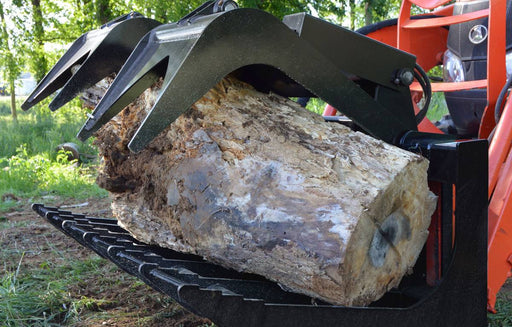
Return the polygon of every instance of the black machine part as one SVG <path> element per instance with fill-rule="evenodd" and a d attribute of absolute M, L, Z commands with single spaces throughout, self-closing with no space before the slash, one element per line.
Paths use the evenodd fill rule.
<path fill-rule="evenodd" d="M 160 24 L 155 20 L 147 18 L 135 11 L 115 19 L 96 29 L 83 34 L 74 43 L 36 87 L 21 106 L 23 110 L 27 110 L 61 88 L 62 89 L 49 105 L 51 110 L 56 110 L 74 98 L 81 92 L 108 76 L 119 71 L 126 60 L 141 38 L 148 32 Z"/>
<path fill-rule="evenodd" d="M 413 326 L 480 327 L 487 326 L 486 306 L 487 218 L 487 141 L 450 142 L 442 135 L 427 134 L 412 131 L 402 136 L 401 143 L 404 148 L 420 152 L 430 159 L 429 177 L 431 181 L 441 183 L 446 193 L 441 194 L 442 236 L 443 257 L 441 261 L 442 277 L 436 286 L 428 286 L 425 281 L 425 256 L 424 252 L 416 264 L 413 275 L 405 277 L 399 288 L 389 292 L 380 300 L 367 307 L 346 307 L 330 305 L 302 295 L 288 292 L 277 284 L 259 276 L 231 271 L 205 261 L 198 257 L 144 244 L 137 241 L 111 219 L 88 217 L 37 204 L 32 207 L 39 214 L 64 233 L 119 266 L 127 272 L 138 277 L 153 288 L 170 296 L 190 311 L 210 319 L 219 326 L 280 326 L 332 326 L 363 327 L 387 326 L 400 327 Z M 457 205 L 455 213 L 455 227 L 452 223 L 453 194 Z M 452 249 L 453 227 L 455 231 L 455 245 Z M 454 185 L 456 194 L 451 193 Z"/>
<path fill-rule="evenodd" d="M 488 17 L 450 26 L 447 43 L 448 49 L 461 59 L 466 81 L 474 80 L 485 79 L 487 75 L 487 37 Z M 462 137 L 475 137 L 477 136 L 481 118 L 487 104 L 487 93 L 485 89 L 473 89 L 445 93 L 445 97 L 447 105 L 458 135 Z M 459 1 L 454 4 L 454 14 L 462 14 L 489 8 L 489 0 L 475 0 L 473 1 Z M 506 47 L 507 51 L 512 50 L 512 1 L 507 1 L 506 23 Z M 471 41 L 470 36 L 476 30 L 485 37 L 481 43 L 475 43 Z"/>
<path fill-rule="evenodd" d="M 142 39 L 103 98 L 77 136 L 84 141 L 119 112 L 159 78 L 163 76 L 163 85 L 155 104 L 128 145 L 132 151 L 137 152 L 144 148 L 149 142 L 225 76 L 233 72 L 241 79 L 252 84 L 259 90 L 270 91 L 286 96 L 301 96 L 314 94 L 338 108 L 369 134 L 393 144 L 405 131 L 417 129 L 408 85 L 403 85 L 397 75 L 405 69 L 413 72 L 415 65 L 413 56 L 356 33 L 305 14 L 298 14 L 285 17 L 284 24 L 268 13 L 252 9 L 238 9 L 194 18 L 185 27 L 179 23 L 163 25 L 153 30 Z"/>
<path fill-rule="evenodd" d="M 450 26 L 447 43 L 447 47 L 463 61 L 477 61 L 482 60 L 486 61 L 487 55 L 487 37 L 488 17 L 478 19 Z M 458 1 L 454 3 L 453 15 L 458 15 L 481 10 L 489 8 L 489 0 L 474 0 L 470 1 Z M 506 30 L 506 46 L 507 50 L 512 50 L 512 25 L 507 23 Z M 512 1 L 507 0 L 506 22 L 510 22 L 512 18 Z M 472 40 L 471 35 L 475 33 L 482 33 L 482 40 Z M 480 76 L 474 75 L 469 75 L 469 80 L 474 80 L 486 77 L 484 75 Z M 479 25 L 485 27 L 485 29 L 479 29 Z"/>

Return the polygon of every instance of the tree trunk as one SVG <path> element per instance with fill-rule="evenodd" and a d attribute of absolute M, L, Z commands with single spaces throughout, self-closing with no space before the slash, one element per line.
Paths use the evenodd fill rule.
<path fill-rule="evenodd" d="M 96 0 L 95 4 L 96 6 L 96 20 L 98 24 L 102 25 L 106 23 L 112 19 L 112 12 L 110 8 L 110 0 Z"/>
<path fill-rule="evenodd" d="M 32 69 L 33 69 L 36 81 L 39 83 L 48 71 L 48 63 L 44 49 L 44 38 L 43 15 L 40 0 L 31 0 L 32 8 L 33 30 L 33 34 L 35 43 L 31 46 L 35 47 L 32 51 Z"/>
<path fill-rule="evenodd" d="M 364 5 L 365 15 L 365 26 L 371 25 L 373 22 L 373 11 L 372 0 L 366 0 Z"/>
<path fill-rule="evenodd" d="M 129 153 L 126 145 L 157 96 L 157 89 L 148 90 L 134 103 L 98 132 L 96 142 L 105 161 L 97 182 L 113 194 L 113 211 L 120 224 L 142 241 L 200 255 L 213 262 L 242 271 L 257 273 L 280 283 L 290 289 L 339 305 L 366 305 L 382 296 L 387 290 L 398 285 L 402 277 L 414 264 L 424 244 L 435 201 L 427 186 L 427 159 L 405 151 L 338 124 L 324 122 L 321 117 L 280 96 L 259 93 L 244 83 L 228 78 L 212 89 L 185 114 L 180 117 L 139 154 Z"/>
<path fill-rule="evenodd" d="M 350 28 L 351 30 L 355 30 L 356 11 L 356 7 L 355 0 L 349 0 L 350 16 L 349 15 L 350 21 Z"/>
<path fill-rule="evenodd" d="M 11 109 L 11 114 L 13 121 L 17 122 L 17 110 L 16 105 L 15 86 L 15 82 L 12 78 L 10 81 L 10 91 Z"/>

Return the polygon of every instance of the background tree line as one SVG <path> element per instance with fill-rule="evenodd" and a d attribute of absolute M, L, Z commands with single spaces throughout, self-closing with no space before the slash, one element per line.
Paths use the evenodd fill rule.
<path fill-rule="evenodd" d="M 142 0 L 0 0 L 0 70 L 8 91 L 11 95 L 11 110 L 14 121 L 16 117 L 15 83 L 21 72 L 29 71 L 39 83 L 40 81 L 64 51 L 65 45 L 70 43 L 85 32 L 98 27 L 116 17 L 134 10 L 162 22 L 174 22 L 201 4 L 206 0 L 164 0 L 160 1 Z M 276 1 L 268 0 L 237 0 L 239 6 L 262 9 L 280 18 L 288 14 L 300 12 L 308 12 L 344 26 L 353 29 L 384 19 L 397 16 L 400 0 L 288 0 Z"/>

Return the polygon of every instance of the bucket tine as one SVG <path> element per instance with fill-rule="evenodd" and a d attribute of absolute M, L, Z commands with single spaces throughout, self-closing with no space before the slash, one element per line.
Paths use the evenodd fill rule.
<path fill-rule="evenodd" d="M 141 38 L 149 31 L 161 23 L 144 17 L 138 13 L 132 13 L 122 16 L 104 25 L 100 28 L 86 33 L 74 42 L 71 47 L 43 79 L 22 105 L 22 109 L 27 110 L 62 87 L 61 91 L 50 104 L 50 110 L 56 110 L 68 102 L 81 92 L 90 87 L 105 77 L 118 72 L 133 49 Z M 80 65 L 73 75 L 72 69 L 75 65 Z"/>

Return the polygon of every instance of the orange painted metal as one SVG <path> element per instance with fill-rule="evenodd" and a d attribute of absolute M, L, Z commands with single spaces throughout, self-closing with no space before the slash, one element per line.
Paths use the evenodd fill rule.
<path fill-rule="evenodd" d="M 390 25 L 392 26 L 387 26 L 370 33 L 366 34 L 366 36 L 376 40 L 394 47 L 397 47 L 397 26 L 395 25 Z"/>
<path fill-rule="evenodd" d="M 496 299 L 496 295 L 509 276 L 512 266 L 510 259 L 512 252 L 512 153 L 509 152 L 507 159 L 503 165 L 500 178 L 497 184 L 489 205 L 489 233 L 488 256 L 488 309 L 494 312 L 494 306 Z"/>
<path fill-rule="evenodd" d="M 497 126 L 492 140 L 489 146 L 489 197 L 490 199 L 495 190 L 496 185 L 499 179 L 504 178 L 500 176 L 500 171 L 503 175 L 502 168 L 503 164 L 512 146 L 512 101 L 508 101 L 503 109 L 500 120 Z"/>
<path fill-rule="evenodd" d="M 323 110 L 322 116 L 335 116 L 337 112 L 337 109 L 332 106 L 328 104 L 324 107 L 324 112 Z"/>
<path fill-rule="evenodd" d="M 483 114 L 480 127 L 479 134 L 480 138 L 487 138 L 490 134 L 495 126 L 494 115 L 494 107 L 500 92 L 506 81 L 506 69 L 505 65 L 506 43 L 506 0 L 490 0 L 490 10 L 488 32 L 488 56 L 487 60 L 488 82 L 488 92 L 487 97 L 488 101 L 488 105 Z"/>
<path fill-rule="evenodd" d="M 403 28 L 403 25 L 407 22 L 412 21 L 410 12 L 411 6 L 411 2 L 408 0 L 403 0 L 400 15 L 398 19 L 397 34 L 397 42 L 396 47 L 410 53 L 416 55 L 418 64 L 426 71 L 427 71 L 436 66 L 442 64 L 442 57 L 438 54 L 442 54 L 446 49 L 448 30 L 443 27 L 432 27 L 420 29 L 411 29 Z M 416 19 L 413 21 L 421 21 L 426 22 L 432 19 Z M 448 12 L 453 11 L 453 7 L 449 7 Z"/>
<path fill-rule="evenodd" d="M 455 91 L 472 89 L 479 88 L 487 88 L 487 79 L 483 80 L 478 80 L 462 82 L 445 82 L 433 83 L 431 84 L 432 92 L 451 92 Z M 411 91 L 422 91 L 421 87 L 418 82 L 414 82 L 410 87 Z"/>
<path fill-rule="evenodd" d="M 478 11 L 460 15 L 448 16 L 436 18 L 426 19 L 408 20 L 403 23 L 402 27 L 408 29 L 421 29 L 426 28 L 446 26 L 465 22 L 477 19 L 486 17 L 490 14 L 488 9 Z"/>
<path fill-rule="evenodd" d="M 494 310 L 494 305 L 497 293 L 506 280 L 510 275 L 512 267 L 511 257 L 512 253 L 512 135 L 512 101 L 508 101 L 505 106 L 489 149 L 489 187 L 490 191 L 488 245 L 488 305 L 490 310 Z"/>
<path fill-rule="evenodd" d="M 446 39 L 438 44 L 422 42 L 420 49 L 415 44 L 419 38 L 432 38 L 441 34 L 432 27 L 442 24 L 451 24 L 460 22 L 470 18 L 479 18 L 488 14 L 489 18 L 488 33 L 487 80 L 456 83 L 441 83 L 432 85 L 433 91 L 441 91 L 446 92 L 474 88 L 486 88 L 488 105 L 484 112 L 481 122 L 479 133 L 479 138 L 487 138 L 494 129 L 494 135 L 489 147 L 489 214 L 488 249 L 488 310 L 494 311 L 496 295 L 507 278 L 511 276 L 512 260 L 512 110 L 510 102 L 506 104 L 499 124 L 496 126 L 494 115 L 494 108 L 497 99 L 506 81 L 505 57 L 506 0 L 490 0 L 489 10 L 449 17 L 454 8 L 447 7 L 433 13 L 441 13 L 446 17 L 416 20 L 410 20 L 412 4 L 431 9 L 446 2 L 431 0 L 403 0 L 397 28 L 397 47 L 417 56 L 417 62 L 427 71 L 431 68 L 433 63 L 441 61 L 433 56 L 446 46 Z M 415 83 L 410 87 L 413 92 L 421 91 L 420 87 Z"/>

